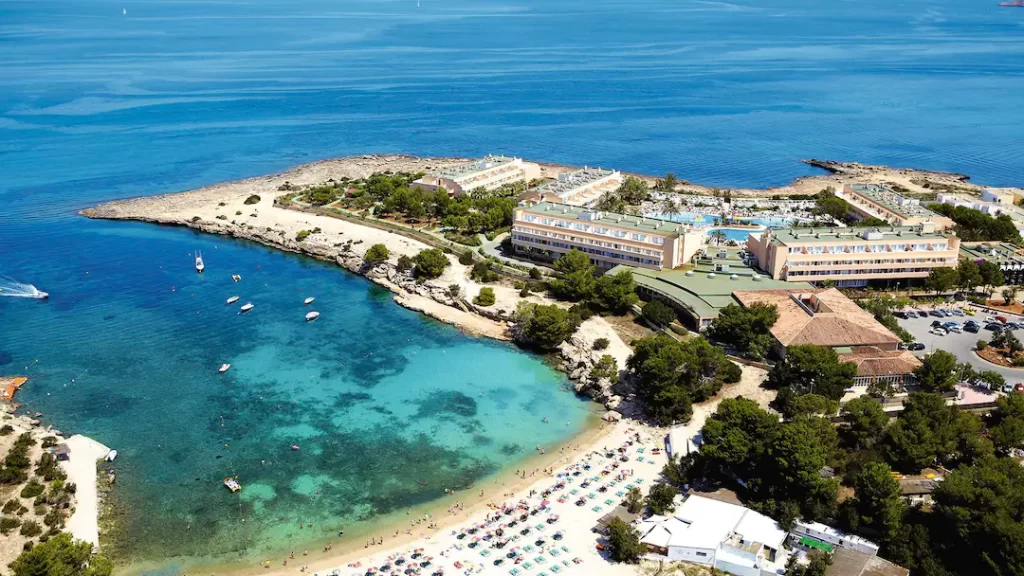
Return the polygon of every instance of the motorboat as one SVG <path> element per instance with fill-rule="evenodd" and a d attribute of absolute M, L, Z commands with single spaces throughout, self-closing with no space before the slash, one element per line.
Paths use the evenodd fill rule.
<path fill-rule="evenodd" d="M 239 300 L 239 296 L 235 295 L 230 297 L 226 300 L 226 304 L 229 305 L 233 304 Z"/>
<path fill-rule="evenodd" d="M 231 365 L 232 364 L 225 363 L 221 365 L 219 369 L 219 373 L 224 373 L 230 369 Z"/>
<path fill-rule="evenodd" d="M 104 458 L 105 461 L 110 462 L 114 461 L 114 460 L 117 456 L 117 450 L 110 450 Z"/>
<path fill-rule="evenodd" d="M 228 477 L 223 480 L 224 487 L 226 487 L 233 493 L 240 491 L 241 487 L 239 483 L 234 478 Z"/>
<path fill-rule="evenodd" d="M 240 309 L 240 313 L 245 313 L 250 311 L 254 306 L 251 302 L 247 302 L 247 303 L 241 306 Z"/>
<path fill-rule="evenodd" d="M 307 313 L 305 317 L 306 321 L 309 322 L 316 320 L 320 315 L 321 314 L 317 311 L 312 311 L 308 313 Z"/>
<path fill-rule="evenodd" d="M 195 259 L 195 267 L 197 272 L 202 273 L 205 269 L 205 265 L 202 259 L 201 252 L 197 251 Z"/>
<path fill-rule="evenodd" d="M 315 297 L 306 297 L 304 301 L 304 305 L 309 305 L 315 301 Z"/>
<path fill-rule="evenodd" d="M 237 283 L 238 282 L 241 280 L 241 275 L 235 274 L 234 273 L 231 277 L 233 281 Z"/>

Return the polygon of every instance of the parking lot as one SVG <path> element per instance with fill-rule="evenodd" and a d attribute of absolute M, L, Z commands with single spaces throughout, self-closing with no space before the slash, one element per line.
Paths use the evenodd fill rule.
<path fill-rule="evenodd" d="M 1024 318 L 1011 314 L 997 314 L 990 311 L 975 309 L 975 316 L 957 316 L 940 318 L 933 316 L 904 319 L 898 319 L 901 326 L 913 335 L 915 341 L 924 345 L 926 349 L 912 352 L 920 359 L 937 348 L 954 354 L 962 362 L 966 362 L 972 365 L 976 371 L 991 370 L 1000 374 L 1009 382 L 1024 382 L 1024 368 L 1007 368 L 992 364 L 978 357 L 973 351 L 978 340 L 989 341 L 993 335 L 991 331 L 984 329 L 986 317 L 1005 316 L 1009 321 L 1022 322 Z M 982 326 L 978 333 L 949 333 L 945 335 L 938 335 L 930 332 L 932 321 L 955 321 L 962 327 L 966 321 L 973 319 Z M 1018 331 L 1018 336 L 1024 337 L 1024 329 Z M 932 308 L 919 308 L 924 311 Z"/>

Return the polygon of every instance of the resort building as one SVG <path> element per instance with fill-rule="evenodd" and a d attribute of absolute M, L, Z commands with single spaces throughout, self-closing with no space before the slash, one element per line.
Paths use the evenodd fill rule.
<path fill-rule="evenodd" d="M 837 282 L 840 287 L 866 286 L 869 282 L 901 283 L 920 282 L 935 268 L 957 266 L 959 254 L 960 239 L 951 233 L 937 232 L 933 223 L 924 223 L 919 225 L 885 228 L 804 228 L 760 231 L 749 235 L 747 246 L 758 266 L 776 280 L 818 282 L 829 280 Z"/>
<path fill-rule="evenodd" d="M 541 202 L 545 201 L 575 206 L 591 207 L 598 203 L 605 194 L 617 190 L 624 180 L 619 171 L 586 167 L 584 169 L 569 173 L 562 173 L 553 181 L 544 184 L 531 191 L 525 196 L 526 200 Z"/>
<path fill-rule="evenodd" d="M 1004 276 L 1004 283 L 1013 285 L 1024 284 L 1024 250 L 1011 244 L 994 242 L 974 242 L 972 243 L 962 243 L 960 249 L 960 256 L 978 263 L 985 261 L 993 262 L 998 265 Z"/>
<path fill-rule="evenodd" d="M 670 221 L 604 212 L 556 203 L 542 202 L 532 206 L 522 206 L 515 209 L 511 237 L 516 253 L 531 258 L 552 261 L 575 248 L 589 255 L 593 264 L 604 270 L 623 264 L 650 269 L 674 268 L 688 261 L 705 245 L 704 231 L 690 229 Z"/>
<path fill-rule="evenodd" d="M 642 542 L 647 548 L 649 557 L 656 560 L 684 561 L 711 567 L 739 576 L 773 576 L 784 571 L 789 555 L 783 545 L 788 534 L 775 521 L 768 517 L 741 506 L 690 494 L 670 516 L 654 515 L 637 523 Z"/>
<path fill-rule="evenodd" d="M 884 220 L 895 226 L 912 226 L 928 223 L 934 224 L 936 230 L 944 230 L 952 227 L 954 223 L 950 218 L 938 214 L 922 206 L 919 199 L 902 196 L 886 186 L 877 184 L 846 184 L 838 195 L 847 201 L 855 212 L 862 218 L 874 217 Z"/>
<path fill-rule="evenodd" d="M 536 163 L 524 162 L 522 158 L 490 155 L 484 158 L 444 168 L 429 174 L 413 182 L 411 186 L 430 191 L 443 188 L 451 195 L 456 196 L 468 193 L 479 188 L 490 190 L 516 182 L 527 182 L 540 176 L 540 168 Z"/>
<path fill-rule="evenodd" d="M 759 273 L 748 266 L 739 258 L 735 249 L 708 250 L 711 254 L 699 254 L 685 270 L 651 270 L 628 266 L 620 266 L 610 270 L 609 275 L 627 270 L 632 272 L 638 293 L 647 301 L 660 300 L 676 309 L 680 314 L 680 320 L 691 330 L 701 331 L 708 327 L 722 309 L 730 304 L 736 304 L 733 294 L 736 290 L 745 291 L 803 288 L 812 289 L 809 284 L 787 282 L 774 280 Z"/>
<path fill-rule="evenodd" d="M 901 339 L 880 323 L 870 314 L 835 288 L 824 289 L 737 291 L 732 294 L 741 305 L 749 307 L 756 303 L 774 305 L 778 312 L 778 319 L 770 332 L 775 341 L 774 352 L 780 357 L 784 357 L 788 347 L 796 345 L 818 345 L 836 349 L 841 361 L 854 363 L 857 367 L 857 375 L 854 379 L 854 386 L 867 386 L 873 383 L 889 383 L 901 390 L 916 381 L 913 372 L 922 362 L 909 351 L 899 349 Z"/>
<path fill-rule="evenodd" d="M 1010 217 L 1018 231 L 1024 233 L 1024 209 L 1013 204 L 1013 195 L 987 191 L 982 193 L 981 198 L 964 194 L 946 193 L 940 193 L 936 196 L 938 202 L 945 204 L 977 210 L 994 217 L 1005 214 Z"/>

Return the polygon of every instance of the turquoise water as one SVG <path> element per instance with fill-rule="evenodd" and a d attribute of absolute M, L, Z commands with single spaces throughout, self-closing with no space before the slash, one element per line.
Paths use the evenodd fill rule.
<path fill-rule="evenodd" d="M 865 2 L 654 0 L 421 0 L 303 0 L 87 2 L 39 0 L 0 3 L 0 274 L 38 285 L 55 296 L 47 303 L 0 298 L 0 371 L 18 371 L 37 357 L 36 377 L 20 397 L 52 423 L 89 434 L 119 449 L 119 498 L 130 504 L 122 550 L 135 559 L 251 550 L 298 533 L 290 523 L 307 515 L 318 528 L 437 497 L 445 484 L 468 483 L 574 431 L 586 410 L 537 359 L 499 345 L 472 340 L 396 307 L 384 293 L 333 268 L 245 244 L 144 225 L 84 221 L 74 211 L 102 200 L 186 189 L 270 172 L 328 156 L 377 152 L 473 156 L 496 153 L 679 177 L 716 186 L 774 186 L 815 171 L 797 160 L 815 157 L 960 171 L 992 186 L 1024 183 L 1019 151 L 1024 111 L 1013 96 L 1024 93 L 1024 12 L 973 0 Z M 301 296 L 314 293 L 324 317 L 313 325 L 302 323 Z M 222 304 L 235 291 L 257 304 L 251 315 L 240 318 Z M 231 498 L 217 483 L 235 471 L 249 488 L 244 499 Z M 203 249 L 211 271 L 195 278 L 189 253 Z M 565 414 L 570 427 L 536 424 L 557 414 Z M 235 365 L 224 377 L 214 371 L 225 360 Z M 243 273 L 243 284 L 231 285 L 228 273 Z"/>
<path fill-rule="evenodd" d="M 733 240 L 739 242 L 744 242 L 748 240 L 750 233 L 755 230 L 750 229 L 719 227 L 714 227 L 707 230 L 709 235 L 713 232 L 719 230 L 723 232 L 728 240 Z"/>

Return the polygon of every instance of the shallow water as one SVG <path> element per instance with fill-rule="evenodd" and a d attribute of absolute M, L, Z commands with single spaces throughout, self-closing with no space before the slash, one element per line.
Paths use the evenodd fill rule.
<path fill-rule="evenodd" d="M 73 212 L 101 200 L 185 189 L 270 172 L 323 157 L 379 151 L 443 155 L 516 154 L 545 161 L 606 166 L 724 186 L 772 186 L 814 171 L 797 160 L 809 156 L 959 171 L 990 185 L 1021 185 L 1024 173 L 1019 157 L 1024 111 L 1013 97 L 1024 92 L 1024 12 L 973 0 L 818 2 L 803 0 L 728 1 L 570 0 L 472 2 L 468 0 L 306 0 L 93 2 L 0 2 L 0 273 L 52 293 L 50 303 L 0 297 L 0 372 L 18 372 L 38 357 L 34 379 L 19 396 L 62 427 L 89 434 L 119 449 L 119 498 L 130 505 L 117 550 L 134 559 L 253 549 L 297 534 L 290 521 L 308 516 L 322 525 L 434 498 L 447 483 L 464 483 L 516 461 L 536 443 L 562 440 L 582 423 L 585 406 L 561 388 L 563 381 L 534 358 L 497 344 L 473 340 L 397 307 L 384 292 L 331 267 L 246 244 L 145 225 L 83 221 Z M 257 304 L 251 316 L 239 317 L 222 300 L 235 292 Z M 323 318 L 305 325 L 301 297 L 315 293 Z M 218 482 L 236 472 L 246 486 L 243 498 L 229 496 Z M 197 278 L 189 253 L 203 249 L 209 272 Z M 215 369 L 225 360 L 235 366 L 223 377 Z M 243 273 L 243 284 L 231 284 L 229 273 Z M 558 425 L 536 425 L 547 412 Z"/>

